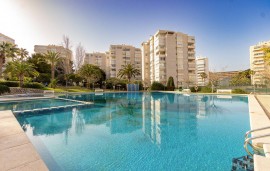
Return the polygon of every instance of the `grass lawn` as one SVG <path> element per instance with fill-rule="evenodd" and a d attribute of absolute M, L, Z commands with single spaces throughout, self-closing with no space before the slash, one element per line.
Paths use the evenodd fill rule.
<path fill-rule="evenodd" d="M 57 93 L 72 92 L 93 92 L 93 90 L 82 87 L 77 86 L 74 86 L 70 87 L 56 87 L 55 89 L 47 87 L 43 89 L 45 90 L 53 90 Z"/>

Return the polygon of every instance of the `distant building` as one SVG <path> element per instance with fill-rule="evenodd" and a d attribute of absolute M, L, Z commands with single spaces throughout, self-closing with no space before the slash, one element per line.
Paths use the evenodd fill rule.
<path fill-rule="evenodd" d="M 183 86 L 191 86 L 196 84 L 196 74 L 195 51 L 195 38 L 186 34 L 179 32 L 164 30 L 158 30 L 154 35 L 150 37 L 148 41 L 142 43 L 142 65 L 143 71 L 142 78 L 144 82 L 152 83 L 155 81 L 165 84 L 170 76 L 173 76 L 176 87 Z"/>
<path fill-rule="evenodd" d="M 97 66 L 105 72 L 106 72 L 106 53 L 96 52 L 92 52 L 94 53 L 86 53 L 85 55 L 84 64 L 92 64 Z"/>
<path fill-rule="evenodd" d="M 0 43 L 5 42 L 10 43 L 15 45 L 15 40 L 1 33 L 0 34 Z M 13 60 L 10 58 L 6 58 L 4 61 L 4 65 L 2 69 L 3 69 L 4 72 L 5 69 L 5 65 L 9 62 Z"/>
<path fill-rule="evenodd" d="M 49 51 L 58 52 L 62 58 L 66 60 L 66 63 L 64 64 L 70 65 L 70 63 L 72 60 L 72 51 L 63 47 L 64 46 L 48 45 L 35 45 L 34 48 L 34 52 L 37 53 L 44 54 L 48 52 Z"/>
<path fill-rule="evenodd" d="M 15 44 L 15 40 L 1 33 L 0 34 L 0 43 L 4 42 L 8 42 L 9 43 Z"/>
<path fill-rule="evenodd" d="M 116 78 L 119 71 L 122 67 L 124 65 L 130 64 L 134 65 L 134 67 L 140 70 L 141 73 L 142 69 L 142 58 L 141 49 L 128 45 L 111 45 L 109 51 L 105 53 L 107 53 L 107 61 L 106 59 L 107 65 L 107 70 L 106 74 L 107 78 Z M 141 75 L 136 77 L 135 76 L 135 80 L 141 80 Z"/>
<path fill-rule="evenodd" d="M 197 84 L 200 86 L 206 86 L 209 82 L 209 69 L 208 58 L 204 57 L 199 57 L 197 58 L 196 59 L 196 67 L 197 73 L 196 71 L 197 77 Z M 207 78 L 203 78 L 202 79 L 201 74 L 204 73 L 206 74 Z"/>
<path fill-rule="evenodd" d="M 267 42 L 260 42 L 256 45 L 252 46 L 250 46 L 250 68 L 253 72 L 254 70 L 254 75 L 251 75 L 251 81 L 254 86 L 254 84 L 259 85 L 263 85 L 265 84 L 265 80 L 263 76 L 263 73 L 266 71 L 267 67 L 267 66 L 264 60 L 264 55 L 265 55 L 262 49 L 264 47 L 270 47 L 270 41 L 265 41 Z"/>

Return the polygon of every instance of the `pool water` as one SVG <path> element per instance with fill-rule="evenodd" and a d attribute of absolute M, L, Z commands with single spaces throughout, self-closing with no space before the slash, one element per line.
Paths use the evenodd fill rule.
<path fill-rule="evenodd" d="M 34 100 L 20 101 L 4 102 L 0 103 L 0 110 L 7 110 L 18 111 L 31 110 L 35 109 L 46 108 L 62 106 L 78 104 L 81 104 L 79 103 L 65 100 L 57 99 L 41 99 L 39 100 Z"/>
<path fill-rule="evenodd" d="M 222 96 L 194 95 L 186 96 L 178 94 L 168 93 L 105 93 L 101 95 L 87 94 L 81 95 L 65 96 L 65 98 L 95 102 L 95 105 L 84 107 L 77 107 L 55 111 L 38 112 L 30 115 L 25 114 L 16 116 L 28 136 L 48 166 L 50 170 L 66 170 L 70 171 L 93 170 L 174 170 L 192 171 L 205 170 L 209 171 L 226 170 L 230 170 L 232 158 L 246 155 L 243 146 L 244 134 L 249 129 L 248 98 L 243 96 Z"/>

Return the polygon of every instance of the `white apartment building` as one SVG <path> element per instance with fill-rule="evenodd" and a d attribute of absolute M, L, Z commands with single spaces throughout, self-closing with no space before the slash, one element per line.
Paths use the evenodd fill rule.
<path fill-rule="evenodd" d="M 107 73 L 106 71 L 107 78 L 112 78 L 117 77 L 118 72 L 122 67 L 124 65 L 130 64 L 134 65 L 134 67 L 140 70 L 141 73 L 142 69 L 142 58 L 141 49 L 128 45 L 111 45 L 109 51 L 105 53 L 107 53 Z M 135 80 L 141 80 L 141 75 L 135 78 Z"/>
<path fill-rule="evenodd" d="M 15 45 L 15 40 L 1 33 L 0 34 L 0 43 L 5 42 L 10 43 Z M 9 62 L 13 60 L 11 58 L 7 58 L 3 61 L 5 62 L 3 68 L 1 69 L 5 70 L 5 65 Z"/>
<path fill-rule="evenodd" d="M 266 70 L 267 66 L 264 60 L 264 55 L 265 55 L 262 49 L 264 47 L 270 47 L 270 41 L 266 41 L 264 42 L 260 42 L 256 45 L 252 46 L 250 46 L 250 68 L 253 72 L 254 70 L 254 75 L 251 75 L 251 81 L 254 86 L 254 84 L 259 85 L 263 85 L 265 84 L 265 80 L 263 76 L 263 74 Z"/>
<path fill-rule="evenodd" d="M 197 57 L 196 60 L 196 66 L 197 82 L 198 86 L 206 86 L 209 82 L 209 67 L 208 58 L 204 57 Z M 202 78 L 202 73 L 205 73 L 207 76 L 207 78 Z"/>
<path fill-rule="evenodd" d="M 97 66 L 105 72 L 106 72 L 106 53 L 96 52 L 92 52 L 94 53 L 86 53 L 85 55 L 84 64 L 92 64 Z"/>
<path fill-rule="evenodd" d="M 1 33 L 0 34 L 0 43 L 4 42 L 8 42 L 9 43 L 15 44 L 15 40 Z"/>
<path fill-rule="evenodd" d="M 169 77 L 172 76 L 174 79 L 175 84 L 178 88 L 179 86 L 186 87 L 191 86 L 196 84 L 196 73 L 195 50 L 195 40 L 194 36 L 190 36 L 184 33 L 165 30 L 159 30 L 147 41 L 142 43 L 142 65 L 143 71 L 142 78 L 145 83 L 146 81 L 148 85 L 155 81 L 166 84 Z"/>

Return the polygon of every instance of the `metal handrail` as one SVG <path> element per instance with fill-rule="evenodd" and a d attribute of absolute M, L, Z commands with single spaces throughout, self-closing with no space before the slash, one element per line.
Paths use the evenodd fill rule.
<path fill-rule="evenodd" d="M 253 132 L 259 131 L 267 129 L 270 129 L 270 126 L 266 127 L 264 127 L 256 129 L 251 130 L 247 132 L 246 131 L 245 137 L 245 141 L 247 139 L 249 134 Z"/>
<path fill-rule="evenodd" d="M 270 136 L 270 134 L 263 134 L 265 135 L 254 136 L 256 137 L 247 138 L 244 143 L 244 147 L 247 153 L 251 156 L 253 156 L 254 152 L 253 155 L 248 149 L 248 145 L 250 145 L 254 151 L 255 147 L 251 144 L 253 143 L 250 143 L 250 141 L 255 139 L 262 138 Z"/>

